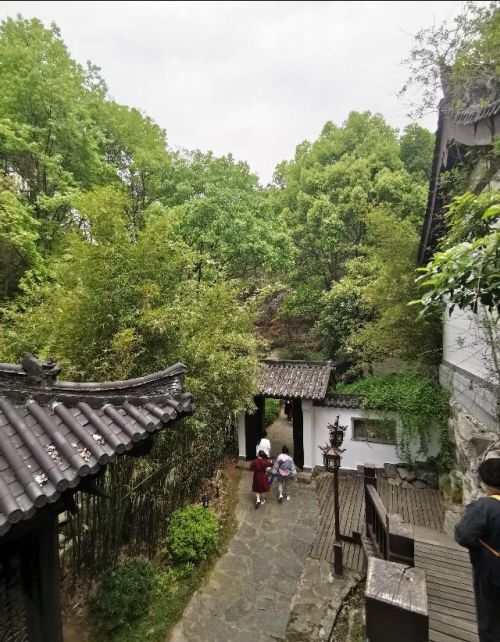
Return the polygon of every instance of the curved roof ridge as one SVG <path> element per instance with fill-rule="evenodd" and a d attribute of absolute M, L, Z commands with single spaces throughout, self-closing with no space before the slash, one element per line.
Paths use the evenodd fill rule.
<path fill-rule="evenodd" d="M 185 370 L 185 365 L 179 362 L 164 370 L 149 374 L 142 377 L 138 377 L 130 379 L 101 382 L 81 382 L 63 381 L 54 383 L 52 387 L 53 391 L 61 390 L 69 392 L 74 390 L 80 392 L 106 390 L 120 390 L 132 388 L 137 388 L 152 383 L 156 383 L 180 374 L 184 374 Z"/>

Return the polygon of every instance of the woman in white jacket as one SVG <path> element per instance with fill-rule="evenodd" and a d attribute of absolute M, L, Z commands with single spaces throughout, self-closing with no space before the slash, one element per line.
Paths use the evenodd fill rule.
<path fill-rule="evenodd" d="M 261 439 L 257 445 L 256 448 L 256 453 L 257 457 L 260 451 L 264 451 L 266 454 L 268 459 L 269 458 L 270 458 L 271 449 L 271 445 L 270 441 L 267 437 L 267 433 L 265 431 L 262 435 Z"/>

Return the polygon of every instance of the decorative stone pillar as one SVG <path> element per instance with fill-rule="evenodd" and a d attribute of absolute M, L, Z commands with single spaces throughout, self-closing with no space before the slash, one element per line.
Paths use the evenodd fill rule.
<path fill-rule="evenodd" d="M 314 461 L 315 454 L 314 447 L 315 436 L 314 423 L 314 411 L 313 402 L 310 400 L 302 399 L 303 427 L 303 437 L 304 459 L 304 470 L 312 470 L 315 464 Z"/>

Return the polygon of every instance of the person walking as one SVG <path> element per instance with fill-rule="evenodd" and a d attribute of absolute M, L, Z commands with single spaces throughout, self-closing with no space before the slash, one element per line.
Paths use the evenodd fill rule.
<path fill-rule="evenodd" d="M 267 432 L 263 431 L 261 438 L 256 448 L 256 455 L 258 456 L 259 451 L 261 450 L 265 452 L 267 456 L 268 460 L 270 457 L 271 449 L 271 445 L 270 441 L 267 437 Z"/>
<path fill-rule="evenodd" d="M 250 469 L 253 473 L 252 491 L 256 493 L 256 499 L 255 508 L 258 509 L 261 505 L 265 504 L 266 496 L 270 489 L 270 485 L 267 473 L 267 470 L 271 467 L 273 462 L 268 457 L 265 451 L 260 450 L 256 459 L 251 462 Z"/>
<path fill-rule="evenodd" d="M 277 458 L 273 467 L 272 474 L 278 478 L 278 489 L 279 495 L 278 500 L 280 504 L 283 499 L 283 492 L 288 501 L 290 498 L 290 479 L 292 478 L 297 479 L 297 473 L 295 465 L 291 456 L 290 457 L 288 448 L 285 444 L 282 448 L 282 453 Z"/>
<path fill-rule="evenodd" d="M 479 635 L 480 642 L 500 642 L 500 458 L 496 457 L 484 460 L 477 469 L 487 495 L 471 503 L 466 509 L 464 516 L 455 528 L 455 538 L 458 544 L 469 549 L 470 557 L 473 568 L 473 575 Z"/>

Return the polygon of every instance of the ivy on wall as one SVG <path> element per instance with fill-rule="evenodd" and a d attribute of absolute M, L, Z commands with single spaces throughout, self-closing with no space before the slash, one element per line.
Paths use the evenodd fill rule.
<path fill-rule="evenodd" d="M 411 461 L 413 450 L 410 445 L 416 444 L 418 448 L 416 455 L 424 457 L 428 456 L 430 438 L 433 430 L 439 430 L 441 442 L 441 452 L 438 459 L 438 465 L 442 468 L 448 468 L 449 450 L 447 434 L 447 419 L 449 411 L 449 394 L 434 380 L 422 374 L 410 372 L 398 374 L 387 374 L 368 377 L 351 384 L 340 384 L 336 391 L 363 394 L 363 407 L 365 411 L 376 410 L 386 414 L 387 418 L 395 413 L 400 418 L 400 429 L 397 433 L 397 446 L 398 454 L 407 461 Z"/>

